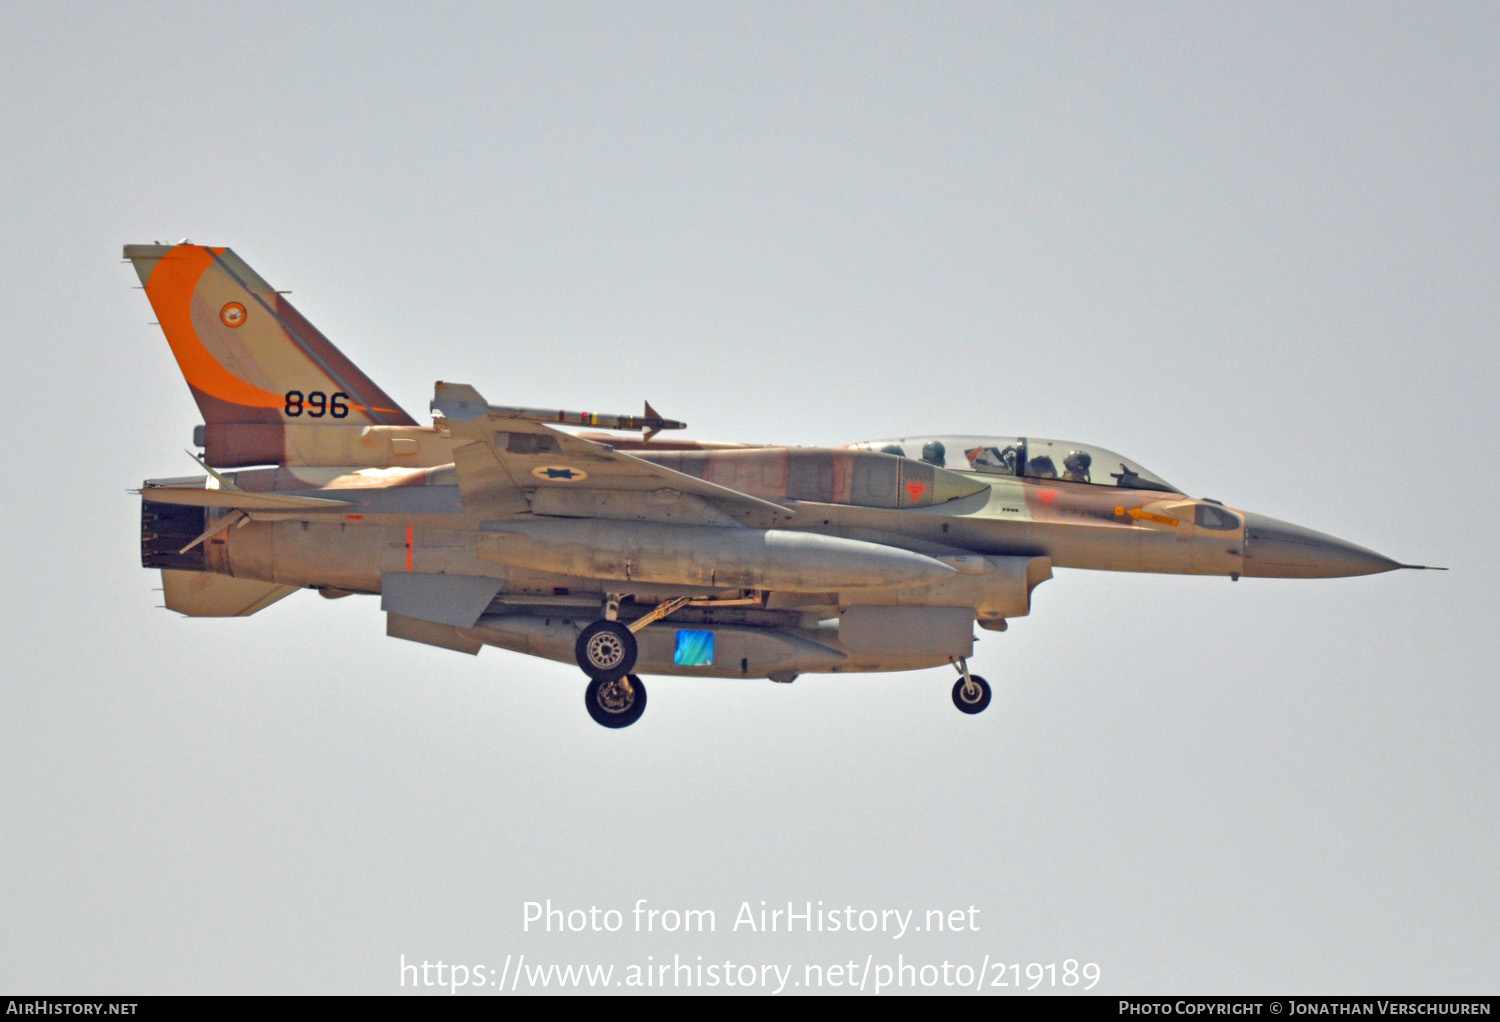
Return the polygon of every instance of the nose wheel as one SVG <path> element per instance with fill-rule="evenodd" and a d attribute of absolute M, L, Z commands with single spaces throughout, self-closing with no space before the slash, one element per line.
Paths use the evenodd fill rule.
<path fill-rule="evenodd" d="M 956 663 L 961 676 L 952 689 L 952 698 L 956 708 L 967 714 L 978 714 L 988 707 L 992 698 L 992 690 L 988 682 L 982 677 L 970 674 L 965 659 L 960 658 Z"/>
<path fill-rule="evenodd" d="M 647 701 L 646 687 L 636 675 L 627 675 L 613 680 L 594 679 L 588 686 L 585 697 L 586 707 L 591 717 L 602 726 L 610 728 L 623 728 L 635 723 L 643 714 Z"/>

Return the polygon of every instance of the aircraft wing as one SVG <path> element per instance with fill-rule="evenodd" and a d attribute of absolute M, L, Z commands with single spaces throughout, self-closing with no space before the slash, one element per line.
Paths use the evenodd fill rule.
<path fill-rule="evenodd" d="M 432 406 L 456 439 L 473 441 L 455 448 L 455 464 L 464 503 L 514 512 L 519 497 L 533 514 L 567 517 L 596 517 L 722 525 L 773 524 L 796 516 L 792 509 L 618 451 L 606 444 L 581 438 L 536 421 L 511 417 L 490 408 L 472 386 L 439 382 Z"/>

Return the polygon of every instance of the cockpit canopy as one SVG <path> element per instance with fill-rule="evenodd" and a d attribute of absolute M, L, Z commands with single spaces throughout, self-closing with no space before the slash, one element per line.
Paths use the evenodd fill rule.
<path fill-rule="evenodd" d="M 853 449 L 874 451 L 920 460 L 955 471 L 1045 479 L 1175 493 L 1184 492 L 1130 460 L 1105 449 L 1086 444 L 1029 437 L 923 436 L 870 441 L 847 445 Z"/>

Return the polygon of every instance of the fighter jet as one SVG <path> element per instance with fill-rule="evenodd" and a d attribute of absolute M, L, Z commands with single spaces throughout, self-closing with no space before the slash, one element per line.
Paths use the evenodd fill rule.
<path fill-rule="evenodd" d="M 981 713 L 991 702 L 991 685 L 968 669 L 976 627 L 998 631 L 1030 610 L 1032 591 L 1058 567 L 1225 576 L 1329 579 L 1412 567 L 1332 536 L 1187 494 L 1131 459 L 1091 444 L 1018 436 L 916 436 L 816 448 L 668 439 L 659 435 L 685 427 L 646 405 L 641 415 L 494 406 L 467 383 L 437 382 L 430 425 L 420 425 L 231 250 L 185 243 L 125 246 L 204 420 L 193 436 L 203 474 L 146 481 L 141 488 L 142 564 L 161 570 L 166 606 L 187 616 L 248 616 L 302 588 L 327 596 L 378 595 L 390 636 L 473 655 L 486 644 L 577 665 L 588 678 L 584 703 L 595 722 L 616 729 L 638 721 L 648 700 L 641 673 L 792 681 L 802 674 L 957 668 L 951 700 L 965 714 Z"/>

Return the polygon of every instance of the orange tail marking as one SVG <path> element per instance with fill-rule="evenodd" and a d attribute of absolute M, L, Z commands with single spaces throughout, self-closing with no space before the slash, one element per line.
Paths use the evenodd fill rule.
<path fill-rule="evenodd" d="M 156 312 L 163 331 L 188 383 L 202 392 L 230 403 L 251 407 L 282 408 L 284 397 L 261 389 L 237 377 L 216 360 L 204 346 L 193 325 L 191 311 L 192 301 L 198 282 L 214 261 L 210 251 L 203 246 L 177 246 L 163 257 L 152 272 L 146 287 L 146 292 Z"/>

